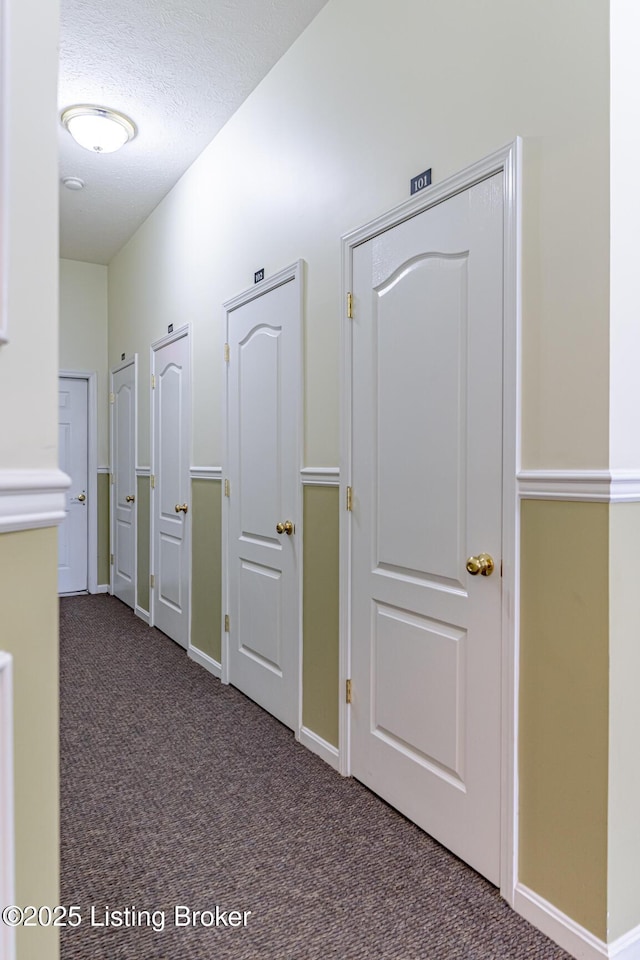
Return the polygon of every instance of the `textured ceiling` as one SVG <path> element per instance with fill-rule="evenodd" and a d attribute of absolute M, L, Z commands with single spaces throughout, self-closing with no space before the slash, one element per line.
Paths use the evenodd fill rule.
<path fill-rule="evenodd" d="M 75 193 L 61 186 L 61 257 L 107 264 L 328 0 L 62 0 L 60 50 L 59 110 L 77 102 L 111 107 L 131 117 L 139 128 L 137 137 L 116 154 L 95 155 L 77 145 L 60 125 L 60 177 L 79 177 L 87 183 L 84 190 Z"/>

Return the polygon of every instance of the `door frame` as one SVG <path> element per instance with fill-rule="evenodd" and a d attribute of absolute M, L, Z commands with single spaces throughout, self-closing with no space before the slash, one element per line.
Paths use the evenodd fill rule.
<path fill-rule="evenodd" d="M 516 479 L 520 464 L 521 410 L 521 298 L 522 140 L 518 139 L 451 177 L 421 192 L 378 218 L 342 237 L 342 303 L 346 305 L 348 292 L 352 289 L 354 248 L 501 171 L 504 175 L 503 326 L 503 350 L 502 559 L 503 563 L 501 661 L 502 720 L 501 743 L 501 830 L 500 893 L 513 906 L 517 873 L 518 784 L 517 771 L 518 704 L 519 542 L 519 519 Z M 352 328 L 345 309 L 342 319 L 341 340 L 341 488 L 342 504 L 346 505 L 347 488 L 352 484 Z M 340 509 L 340 690 L 344 692 L 347 679 L 351 677 L 351 514 L 345 509 Z M 350 711 L 342 692 L 339 698 L 339 772 L 346 776 L 351 775 L 350 738 Z"/>
<path fill-rule="evenodd" d="M 149 536 L 149 576 L 155 576 L 155 479 L 157 475 L 156 463 L 154 386 L 156 352 L 174 341 L 187 337 L 189 350 L 189 399 L 187 412 L 189 435 L 189 490 L 191 494 L 191 462 L 193 458 L 193 345 L 191 331 L 191 324 L 187 322 L 161 338 L 152 342 L 150 350 L 149 402 L 150 418 L 150 492 L 149 507 L 150 511 Z M 192 543 L 191 534 L 192 514 L 190 510 L 186 517 L 186 522 L 190 525 L 189 548 L 186 560 L 188 573 L 189 605 L 187 632 L 187 652 L 191 650 L 192 582 Z M 149 626 L 155 626 L 155 590 L 149 586 Z"/>
<path fill-rule="evenodd" d="M 110 436 L 109 444 L 110 450 L 110 478 L 109 485 L 110 493 L 109 497 L 110 509 L 110 556 L 115 557 L 115 500 L 114 467 L 115 463 L 114 452 L 114 413 L 115 403 L 110 401 L 114 394 L 114 376 L 127 367 L 133 365 L 134 371 L 134 455 L 133 466 L 134 470 L 135 496 L 133 515 L 134 533 L 133 577 L 134 581 L 134 611 L 137 604 L 137 539 L 138 517 L 137 478 L 138 450 L 138 354 L 134 353 L 132 358 L 122 361 L 111 368 L 109 374 L 110 414 L 109 418 Z M 114 564 L 110 564 L 109 587 L 109 594 L 114 595 Z"/>
<path fill-rule="evenodd" d="M 73 379 L 86 380 L 88 385 L 87 400 L 88 456 L 87 471 L 88 521 L 87 525 L 88 535 L 87 539 L 88 563 L 87 589 L 89 594 L 98 594 L 98 529 L 97 484 L 98 467 L 97 460 L 97 371 L 75 371 L 66 369 L 58 371 L 58 379 Z"/>
<path fill-rule="evenodd" d="M 295 442 L 296 454 L 296 535 L 299 545 L 297 569 L 298 608 L 298 641 L 296 646 L 297 662 L 296 674 L 297 694 L 297 724 L 294 734 L 299 740 L 302 727 L 302 675 L 303 559 L 303 494 L 300 472 L 302 464 L 303 420 L 303 328 L 304 306 L 304 261 L 300 259 L 224 303 L 225 316 L 224 327 L 226 345 L 229 341 L 230 314 L 240 307 L 291 281 L 298 285 L 298 296 L 299 360 L 294 387 L 296 428 Z M 224 479 L 229 474 L 229 365 L 225 358 L 224 365 L 222 410 L 223 414 L 223 467 L 222 554 L 222 580 L 221 643 L 222 661 L 221 681 L 229 684 L 229 634 L 225 630 L 225 615 L 229 609 L 229 498 L 224 495 Z"/>

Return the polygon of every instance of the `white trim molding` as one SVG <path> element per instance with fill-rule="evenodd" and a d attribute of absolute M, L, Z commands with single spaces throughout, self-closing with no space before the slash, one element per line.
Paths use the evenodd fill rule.
<path fill-rule="evenodd" d="M 190 473 L 191 479 L 222 480 L 222 467 L 218 466 L 190 466 Z"/>
<path fill-rule="evenodd" d="M 205 653 L 197 648 L 190 645 L 187 652 L 188 657 L 219 679 L 221 678 L 222 672 L 222 665 Z"/>
<path fill-rule="evenodd" d="M 298 738 L 300 743 L 327 763 L 335 770 L 339 770 L 339 752 L 338 748 L 334 746 L 306 727 L 302 725 Z"/>
<path fill-rule="evenodd" d="M 13 719 L 12 658 L 8 653 L 0 652 L 0 905 L 10 905 L 15 902 L 14 853 L 14 771 L 13 758 L 14 750 Z M 12 960 L 15 956 L 15 937 L 13 928 L 0 923 L 0 955 L 7 960 Z"/>
<path fill-rule="evenodd" d="M 503 432 L 502 473 L 503 486 L 502 537 L 503 578 L 502 583 L 501 690 L 502 697 L 500 834 L 501 838 L 500 893 L 512 905 L 517 874 L 518 834 L 518 714 L 517 699 L 519 660 L 519 507 L 516 478 L 520 463 L 521 429 L 521 348 L 522 140 L 517 139 L 457 174 L 415 195 L 384 215 L 342 237 L 342 304 L 347 305 L 347 292 L 353 289 L 353 251 L 360 244 L 495 174 L 503 173 L 504 227 L 503 265 Z M 342 508 L 340 514 L 340 690 L 351 675 L 351 526 L 353 515 Z M 342 316 L 341 345 L 341 457 L 340 484 L 343 497 L 352 481 L 352 408 L 351 404 L 352 356 L 352 330 L 344 309 Z M 339 718 L 340 774 L 350 775 L 350 708 L 341 697 Z"/>
<path fill-rule="evenodd" d="M 112 469 L 108 466 L 99 466 L 98 465 L 97 470 L 98 475 L 101 475 L 110 474 L 111 470 Z"/>
<path fill-rule="evenodd" d="M 0 533 L 12 532 L 59 525 L 66 517 L 66 491 L 70 485 L 70 478 L 59 469 L 30 469 L 26 470 L 0 470 Z"/>
<path fill-rule="evenodd" d="M 300 470 L 301 481 L 304 486 L 340 486 L 340 467 L 305 467 Z"/>
<path fill-rule="evenodd" d="M 140 618 L 144 622 L 148 625 L 150 624 L 150 616 L 149 611 L 147 611 L 136 603 L 134 611 L 136 616 Z"/>
<path fill-rule="evenodd" d="M 515 888 L 514 907 L 517 912 L 578 960 L 640 960 L 640 925 L 613 942 L 607 944 L 542 897 L 519 882 Z"/>
<path fill-rule="evenodd" d="M 520 499 L 532 499 L 615 503 L 640 501 L 640 470 L 606 470 L 525 470 L 518 473 L 518 492 Z"/>
<path fill-rule="evenodd" d="M 136 466 L 135 471 L 136 477 L 151 477 L 151 468 L 148 466 Z"/>

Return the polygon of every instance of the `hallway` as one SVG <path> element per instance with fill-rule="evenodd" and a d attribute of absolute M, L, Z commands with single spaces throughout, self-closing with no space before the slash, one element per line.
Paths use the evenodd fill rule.
<path fill-rule="evenodd" d="M 62 931 L 62 960 L 264 960 L 432 960 L 563 960 L 567 955 L 507 907 L 494 888 L 354 780 L 345 780 L 294 740 L 290 732 L 233 688 L 221 685 L 158 631 L 149 629 L 120 601 L 104 595 L 61 599 L 61 904 L 80 906 L 82 924 Z M 203 911 L 226 911 L 214 927 L 175 926 L 175 905 Z M 123 927 L 107 926 L 107 909 L 122 912 Z"/>

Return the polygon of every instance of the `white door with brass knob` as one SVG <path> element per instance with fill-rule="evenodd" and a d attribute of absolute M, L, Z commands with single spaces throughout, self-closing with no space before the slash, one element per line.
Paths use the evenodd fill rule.
<path fill-rule="evenodd" d="M 112 475 L 111 494 L 111 559 L 112 593 L 133 609 L 136 602 L 136 508 L 135 503 L 136 475 L 135 471 L 136 459 L 135 437 L 136 433 L 136 387 L 137 363 L 135 357 L 112 369 L 110 401 L 111 413 L 111 465 Z"/>
<path fill-rule="evenodd" d="M 501 626 L 503 175 L 498 174 L 390 228 L 388 219 L 353 246 L 352 307 L 352 412 L 351 535 L 351 773 L 494 883 L 498 882 L 500 866 L 501 706 Z"/>
<path fill-rule="evenodd" d="M 300 499 L 301 336 L 301 264 L 297 263 L 226 304 L 228 341 L 225 474 L 229 495 L 226 501 L 225 597 L 229 628 L 223 646 L 223 678 L 233 684 L 288 726 L 297 730 L 299 723 L 301 510 Z"/>
<path fill-rule="evenodd" d="M 84 379 L 64 376 L 59 378 L 59 468 L 71 477 L 71 485 L 66 494 L 66 516 L 58 531 L 58 593 L 72 593 L 86 591 L 88 586 L 88 504 L 87 500 L 88 482 L 88 381 Z"/>
<path fill-rule="evenodd" d="M 150 598 L 152 623 L 186 649 L 189 642 L 191 520 L 190 501 L 191 398 L 189 329 L 188 324 L 152 345 L 152 388 L 151 392 L 153 416 L 152 447 L 152 584 Z"/>

